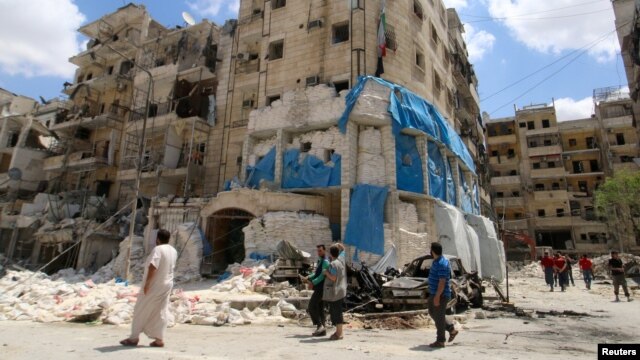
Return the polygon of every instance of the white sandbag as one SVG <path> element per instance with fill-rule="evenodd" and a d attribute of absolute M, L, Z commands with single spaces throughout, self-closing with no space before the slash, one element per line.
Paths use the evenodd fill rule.
<path fill-rule="evenodd" d="M 174 273 L 174 277 L 177 282 L 181 282 L 188 281 L 200 278 L 200 267 L 202 259 L 203 249 L 203 240 L 196 223 L 186 223 L 179 226 L 171 238 L 170 243 L 178 251 L 178 258 Z"/>
<path fill-rule="evenodd" d="M 478 272 L 478 276 L 483 277 L 482 272 L 480 247 L 479 243 L 478 236 L 473 227 L 465 223 L 465 229 L 467 234 L 467 238 L 471 255 L 470 260 L 471 264 L 471 268 Z"/>
<path fill-rule="evenodd" d="M 493 222 L 486 217 L 475 215 L 467 215 L 467 221 L 469 225 L 473 227 L 478 236 L 480 251 L 480 255 L 482 270 L 482 276 L 485 278 L 493 278 L 499 282 L 504 281 L 506 274 L 505 265 L 506 261 L 503 243 L 498 239 Z"/>

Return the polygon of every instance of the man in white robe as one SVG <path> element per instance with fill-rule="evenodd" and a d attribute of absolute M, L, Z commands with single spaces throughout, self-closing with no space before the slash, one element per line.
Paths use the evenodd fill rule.
<path fill-rule="evenodd" d="M 154 340 L 149 346 L 156 347 L 164 347 L 164 334 L 167 326 L 169 311 L 169 299 L 173 285 L 174 268 L 177 260 L 177 251 L 169 244 L 170 234 L 167 230 L 159 230 L 157 235 L 156 246 L 151 252 L 146 261 L 141 291 L 135 305 L 130 337 L 120 342 L 123 346 L 137 346 L 140 334 L 143 333 Z"/>

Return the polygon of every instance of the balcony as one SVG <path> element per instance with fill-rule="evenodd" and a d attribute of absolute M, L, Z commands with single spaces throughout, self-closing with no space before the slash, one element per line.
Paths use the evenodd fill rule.
<path fill-rule="evenodd" d="M 557 178 L 564 177 L 565 175 L 565 169 L 561 167 L 560 167 L 555 168 L 537 169 L 532 169 L 531 172 L 531 178 Z"/>
<path fill-rule="evenodd" d="M 559 145 L 551 145 L 551 146 L 529 147 L 528 150 L 528 156 L 533 157 L 553 155 L 557 155 L 562 153 L 562 147 Z"/>
<path fill-rule="evenodd" d="M 632 162 L 626 162 L 624 163 L 615 163 L 613 164 L 613 168 L 614 172 L 625 171 L 636 171 L 640 170 L 640 168 L 636 163 Z"/>
<path fill-rule="evenodd" d="M 516 166 L 519 164 L 519 160 L 517 156 L 513 155 L 509 157 L 508 155 L 503 155 L 505 156 L 493 156 L 489 158 L 489 161 L 490 165 L 504 165 L 506 166 L 511 165 Z"/>
<path fill-rule="evenodd" d="M 636 154 L 638 151 L 638 144 L 636 143 L 625 143 L 627 144 L 619 145 L 610 144 L 610 149 L 615 153 L 631 153 Z"/>
<path fill-rule="evenodd" d="M 508 185 L 520 185 L 521 181 L 519 174 L 514 176 L 508 176 L 492 177 L 491 180 L 491 186 Z"/>
<path fill-rule="evenodd" d="M 507 143 L 508 144 L 514 144 L 517 142 L 516 135 L 514 134 L 510 134 L 506 135 L 490 136 L 487 139 L 488 144 L 491 145 L 498 145 Z"/>
<path fill-rule="evenodd" d="M 123 123 L 123 118 L 119 113 L 118 108 L 112 104 L 112 108 L 107 112 L 101 114 L 91 115 L 72 120 L 57 123 L 50 126 L 50 131 L 61 131 L 80 128 L 81 127 L 89 129 L 96 129 L 106 127 L 110 127 L 114 124 Z"/>
<path fill-rule="evenodd" d="M 521 219 L 519 220 L 505 220 L 504 225 L 506 230 L 518 231 L 523 230 L 528 230 L 528 223 L 526 219 Z"/>
<path fill-rule="evenodd" d="M 633 127 L 633 119 L 632 115 L 623 115 L 625 116 L 621 116 L 612 118 L 608 118 L 604 119 L 603 124 L 604 122 L 604 127 L 608 129 L 617 128 Z"/>
<path fill-rule="evenodd" d="M 107 157 L 99 156 L 92 152 L 88 151 L 80 151 L 69 154 L 65 167 L 65 155 L 61 155 L 47 158 L 44 160 L 43 169 L 45 171 L 57 171 L 65 169 L 69 170 L 80 170 L 87 171 L 101 167 L 109 166 L 109 161 Z"/>
<path fill-rule="evenodd" d="M 527 136 L 532 136 L 550 134 L 558 133 L 559 130 L 557 126 L 553 126 L 555 127 L 542 128 L 530 130 L 527 130 L 526 133 Z"/>
<path fill-rule="evenodd" d="M 508 197 L 504 198 L 494 198 L 493 201 L 493 206 L 495 209 L 512 208 L 523 208 L 524 206 L 524 199 L 521 197 Z"/>
<path fill-rule="evenodd" d="M 235 73 L 238 74 L 245 74 L 256 73 L 259 71 L 260 67 L 260 63 L 259 59 L 255 59 L 255 60 L 246 61 L 242 62 L 237 62 L 236 64 Z"/>
<path fill-rule="evenodd" d="M 543 191 L 535 191 L 534 194 L 534 200 L 539 201 L 561 200 L 566 201 L 564 200 L 568 200 L 568 192 L 565 190 L 545 190 Z"/>
<path fill-rule="evenodd" d="M 540 217 L 536 218 L 536 225 L 540 227 L 551 227 L 556 228 L 561 227 L 565 227 L 567 228 L 572 226 L 572 218 L 566 215 L 562 217 Z"/>

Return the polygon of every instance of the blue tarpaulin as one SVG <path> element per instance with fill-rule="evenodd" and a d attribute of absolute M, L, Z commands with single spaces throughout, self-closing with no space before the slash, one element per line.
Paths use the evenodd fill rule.
<path fill-rule="evenodd" d="M 473 209 L 472 198 L 469 185 L 466 180 L 464 173 L 460 167 L 458 169 L 459 173 L 461 197 L 461 201 L 462 203 L 460 207 L 464 212 L 469 213 L 473 213 Z"/>
<path fill-rule="evenodd" d="M 445 159 L 446 179 L 447 203 L 452 204 L 450 205 L 458 206 L 456 203 L 456 199 L 457 191 L 455 182 L 453 176 L 451 163 L 450 163 L 449 159 Z"/>
<path fill-rule="evenodd" d="M 445 175 L 446 169 L 444 160 L 440 151 L 436 143 L 428 140 L 428 159 L 429 181 L 429 191 L 430 195 L 441 200 L 446 202 L 446 196 Z"/>
<path fill-rule="evenodd" d="M 407 191 L 418 193 L 424 193 L 424 182 L 422 162 L 416 143 L 415 137 L 401 134 L 396 136 L 396 159 L 397 181 L 397 189 Z"/>
<path fill-rule="evenodd" d="M 349 218 L 346 228 L 344 243 L 355 247 L 359 250 L 368 252 L 379 255 L 384 255 L 384 230 L 383 226 L 384 218 L 384 207 L 388 192 L 388 188 L 362 184 L 358 184 L 354 186 L 351 196 Z"/>
<path fill-rule="evenodd" d="M 270 181 L 274 181 L 275 173 L 276 148 L 272 147 L 272 149 L 254 166 L 247 166 L 247 186 L 250 188 L 259 188 L 261 180 Z"/>
<path fill-rule="evenodd" d="M 323 161 L 308 153 L 300 163 L 300 149 L 290 149 L 285 152 L 283 162 L 283 169 L 282 188 L 288 189 L 305 188 L 311 188 L 337 186 L 341 185 L 341 155 L 333 153 L 331 160 L 335 166 L 327 166 Z"/>
<path fill-rule="evenodd" d="M 396 135 L 403 129 L 415 129 L 425 133 L 444 145 L 458 157 L 471 171 L 475 172 L 475 164 L 466 146 L 459 136 L 434 105 L 399 85 L 371 76 L 364 76 L 359 78 L 359 82 L 346 97 L 346 109 L 339 121 L 339 127 L 342 132 L 346 132 L 346 126 L 349 116 L 365 86 L 368 81 L 374 81 L 384 86 L 391 88 L 390 103 L 388 110 L 394 121 L 392 125 Z"/>

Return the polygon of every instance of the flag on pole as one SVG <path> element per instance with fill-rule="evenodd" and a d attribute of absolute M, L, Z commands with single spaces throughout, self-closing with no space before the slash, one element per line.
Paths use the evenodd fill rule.
<path fill-rule="evenodd" d="M 384 0 L 381 3 L 381 10 L 379 24 L 377 39 L 378 46 L 377 49 L 378 54 L 378 58 L 375 76 L 380 78 L 380 75 L 384 73 L 383 59 L 382 58 L 386 56 L 386 27 L 385 4 Z"/>

